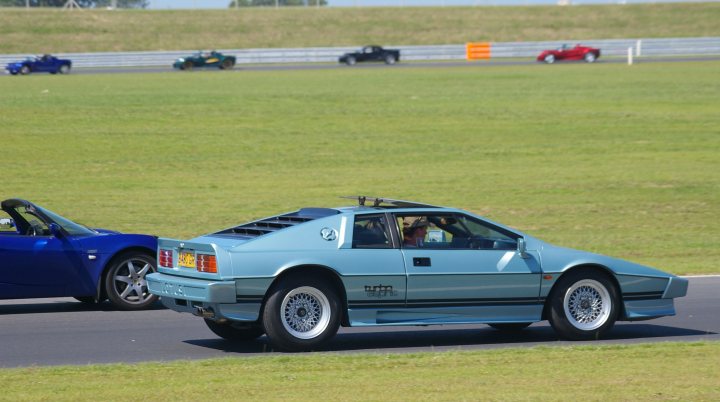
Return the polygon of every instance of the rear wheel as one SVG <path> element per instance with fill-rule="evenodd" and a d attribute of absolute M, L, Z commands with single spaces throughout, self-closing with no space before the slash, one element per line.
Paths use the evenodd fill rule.
<path fill-rule="evenodd" d="M 182 70 L 192 71 L 190 70 L 192 70 L 194 66 L 192 62 L 188 61 L 187 61 L 182 64 Z"/>
<path fill-rule="evenodd" d="M 304 278 L 292 276 L 283 279 L 272 289 L 263 312 L 263 325 L 271 344 L 277 349 L 293 352 L 311 350 L 317 347 L 335 335 L 339 327 L 341 305 L 336 291 L 326 280 L 316 277 Z"/>
<path fill-rule="evenodd" d="M 243 325 L 231 322 L 219 323 L 209 319 L 204 319 L 205 323 L 211 331 L 220 337 L 232 341 L 248 341 L 253 340 L 263 335 L 264 329 L 258 325 Z"/>
<path fill-rule="evenodd" d="M 618 291 L 612 281 L 604 274 L 597 271 L 581 271 L 570 272 L 561 278 L 550 296 L 550 313 L 549 320 L 551 325 L 561 337 L 572 340 L 585 340 L 598 339 L 604 335 L 613 327 L 619 312 L 619 300 Z"/>
<path fill-rule="evenodd" d="M 584 59 L 587 63 L 593 63 L 596 59 L 595 53 L 589 52 L 585 54 Z"/>
<path fill-rule="evenodd" d="M 20 74 L 25 75 L 30 74 L 31 71 L 29 67 L 27 66 L 22 66 L 20 70 Z"/>
<path fill-rule="evenodd" d="M 356 63 L 356 58 L 352 56 L 348 56 L 346 60 L 346 64 L 350 66 L 355 65 Z"/>
<path fill-rule="evenodd" d="M 158 296 L 150 293 L 147 286 L 146 275 L 156 271 L 156 265 L 155 258 L 143 253 L 135 252 L 133 253 L 126 253 L 119 256 L 112 261 L 105 275 L 105 290 L 108 298 L 118 309 L 125 310 L 137 310 L 145 308 L 149 306 L 157 300 Z"/>
<path fill-rule="evenodd" d="M 544 62 L 548 64 L 553 64 L 555 61 L 555 56 L 551 54 L 545 55 Z"/>

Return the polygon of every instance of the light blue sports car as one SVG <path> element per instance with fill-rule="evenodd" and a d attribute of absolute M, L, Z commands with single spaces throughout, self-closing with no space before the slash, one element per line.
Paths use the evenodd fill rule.
<path fill-rule="evenodd" d="M 559 335 L 572 340 L 596 339 L 609 332 L 617 320 L 642 320 L 675 314 L 673 299 L 687 294 L 688 280 L 652 268 L 601 255 L 554 246 L 526 234 L 462 210 L 405 201 L 367 197 L 351 197 L 359 200 L 359 206 L 335 208 L 307 208 L 254 221 L 188 240 L 158 239 L 158 272 L 146 276 L 149 289 L 170 309 L 199 315 L 216 335 L 234 341 L 252 340 L 265 333 L 274 349 L 289 351 L 314 350 L 335 335 L 340 326 L 424 325 L 483 323 L 500 330 L 520 330 L 537 321 L 548 320 Z"/>

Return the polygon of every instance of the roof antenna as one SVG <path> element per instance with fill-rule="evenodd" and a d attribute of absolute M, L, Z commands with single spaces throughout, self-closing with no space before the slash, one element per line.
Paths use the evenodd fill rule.
<path fill-rule="evenodd" d="M 366 197 L 364 196 L 359 196 L 358 198 L 359 206 L 363 206 L 365 205 Z"/>

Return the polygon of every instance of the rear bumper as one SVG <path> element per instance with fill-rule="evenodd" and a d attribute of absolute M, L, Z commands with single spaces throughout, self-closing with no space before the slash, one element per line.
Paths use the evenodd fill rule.
<path fill-rule="evenodd" d="M 198 279 L 186 278 L 159 273 L 154 273 L 146 276 L 149 292 L 161 297 L 161 302 L 168 308 L 175 311 L 188 313 L 217 320 L 228 319 L 236 321 L 256 321 L 259 317 L 261 301 L 257 300 L 249 301 L 238 301 L 235 281 L 213 281 Z"/>

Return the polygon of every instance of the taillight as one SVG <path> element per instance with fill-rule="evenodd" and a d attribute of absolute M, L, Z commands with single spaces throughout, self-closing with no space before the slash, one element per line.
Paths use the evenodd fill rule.
<path fill-rule="evenodd" d="M 158 255 L 158 260 L 159 266 L 166 267 L 173 267 L 173 254 L 172 250 L 160 249 Z"/>
<path fill-rule="evenodd" d="M 197 270 L 200 272 L 217 273 L 217 268 L 216 257 L 215 255 L 197 254 Z"/>

